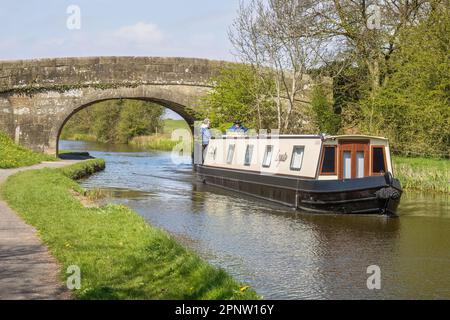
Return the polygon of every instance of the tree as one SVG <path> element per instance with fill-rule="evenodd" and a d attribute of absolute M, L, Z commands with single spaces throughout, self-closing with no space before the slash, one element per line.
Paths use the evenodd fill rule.
<path fill-rule="evenodd" d="M 133 137 L 155 133 L 162 125 L 161 117 L 164 111 L 162 107 L 140 101 L 131 100 L 127 100 L 122 103 L 119 119 L 116 130 L 117 130 L 117 136 L 116 141 L 120 143 L 128 143 Z"/>
<path fill-rule="evenodd" d="M 225 114 L 254 119 L 263 119 L 267 109 L 270 118 L 282 132 L 311 131 L 311 127 L 305 130 L 308 117 L 308 106 L 312 107 L 314 121 L 322 132 L 367 133 L 389 137 L 393 149 L 414 154 L 449 155 L 450 136 L 449 77 L 450 73 L 448 0 L 366 0 L 323 0 L 317 1 L 277 0 L 249 0 L 241 5 L 236 19 L 230 32 L 230 38 L 240 59 L 251 66 L 250 70 L 258 80 L 251 83 L 272 83 L 266 95 L 258 95 L 262 100 L 247 99 L 250 95 L 248 81 L 238 90 L 232 87 L 242 75 L 235 77 L 228 75 L 230 84 L 220 87 L 223 80 L 217 81 L 221 99 L 216 99 L 217 110 L 228 110 Z M 333 102 L 326 91 L 328 79 L 324 76 L 333 78 Z"/>
<path fill-rule="evenodd" d="M 450 155 L 450 45 L 448 35 L 450 31 L 450 9 L 444 6 L 433 12 L 428 18 L 416 26 L 412 26 L 404 30 L 399 37 L 399 49 L 391 56 L 392 72 L 386 82 L 386 86 L 372 99 L 361 100 L 361 107 L 363 119 L 361 123 L 362 130 L 371 133 L 385 135 L 389 137 L 394 148 L 405 153 L 428 155 Z"/>
<path fill-rule="evenodd" d="M 308 69 L 317 66 L 321 60 L 322 44 L 322 39 L 310 37 L 310 26 L 312 22 L 309 12 L 313 5 L 313 1 L 259 0 L 252 0 L 247 4 L 241 3 L 238 15 L 229 34 L 232 43 L 242 61 L 251 64 L 263 82 L 268 72 L 272 75 L 275 88 L 272 98 L 276 105 L 277 121 L 277 128 L 284 132 L 291 130 L 292 125 L 295 120 L 293 115 L 302 114 L 296 111 L 306 99 L 309 79 L 307 75 Z"/>
<path fill-rule="evenodd" d="M 119 120 L 121 109 L 123 105 L 123 101 L 110 100 L 108 101 L 102 102 L 93 106 L 92 117 L 91 122 L 92 126 L 88 133 L 96 137 L 97 141 L 107 143 L 113 143 L 117 141 L 117 127 Z M 87 107 L 86 111 L 92 107 Z"/>
<path fill-rule="evenodd" d="M 372 97 L 377 94 L 389 71 L 389 60 L 398 47 L 399 37 L 403 30 L 424 20 L 440 1 L 434 0 L 414 0 L 410 1 L 398 0 L 381 0 L 377 1 L 357 0 L 323 0 L 316 2 L 311 13 L 314 17 L 314 37 L 324 38 L 335 47 L 335 54 L 344 54 L 358 66 L 367 70 L 369 85 L 370 89 L 369 93 Z"/>
<path fill-rule="evenodd" d="M 333 134 L 337 133 L 340 127 L 340 116 L 334 112 L 332 100 L 331 100 L 323 86 L 317 86 L 313 89 L 311 101 L 312 108 L 315 114 L 315 118 L 319 129 L 321 133 Z"/>
<path fill-rule="evenodd" d="M 255 129 L 272 128 L 276 125 L 274 103 L 271 99 L 274 93 L 275 85 L 269 74 L 263 74 L 258 76 L 255 70 L 252 66 L 240 64 L 236 65 L 221 70 L 220 75 L 213 79 L 216 85 L 214 89 L 207 95 L 199 109 L 202 117 L 208 117 L 211 121 L 213 127 L 221 128 L 223 125 L 227 125 L 237 119 L 241 120 L 248 126 Z"/>
<path fill-rule="evenodd" d="M 82 110 L 71 117 L 64 127 L 62 132 L 61 137 L 66 139 L 71 137 L 75 134 L 93 135 L 97 141 L 108 143 L 126 143 L 135 136 L 155 133 L 162 125 L 161 117 L 164 111 L 163 107 L 149 102 L 125 99 L 127 100 L 110 100 L 97 103 Z"/>

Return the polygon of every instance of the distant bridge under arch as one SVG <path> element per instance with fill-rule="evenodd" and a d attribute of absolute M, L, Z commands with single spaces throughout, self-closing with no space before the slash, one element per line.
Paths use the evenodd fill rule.
<path fill-rule="evenodd" d="M 195 120 L 192 113 L 202 97 L 213 88 L 211 80 L 222 68 L 232 63 L 227 62 L 190 58 L 131 57 L 91 57 L 87 58 L 65 58 L 7 61 L 0 61 L 0 129 L 10 135 L 15 141 L 36 151 L 52 154 L 57 154 L 59 136 L 62 128 L 66 122 L 74 113 L 96 102 L 113 99 L 137 99 L 155 102 L 176 112 L 192 126 Z"/>

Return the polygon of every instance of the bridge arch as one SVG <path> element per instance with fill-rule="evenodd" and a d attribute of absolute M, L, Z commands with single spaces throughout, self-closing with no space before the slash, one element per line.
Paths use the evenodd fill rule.
<path fill-rule="evenodd" d="M 159 86 L 152 88 L 147 86 L 144 88 L 117 88 L 106 91 L 102 90 L 101 95 L 95 90 L 90 94 L 86 94 L 83 99 L 76 99 L 72 105 L 68 105 L 65 109 L 57 118 L 50 134 L 49 146 L 55 146 L 55 154 L 59 153 L 59 138 L 63 129 L 65 124 L 69 121 L 71 117 L 80 111 L 90 106 L 103 101 L 116 100 L 138 100 L 150 102 L 160 105 L 173 111 L 182 117 L 187 122 L 193 134 L 194 122 L 197 120 L 193 112 L 195 107 L 189 107 L 186 105 L 192 105 L 193 98 L 189 92 L 193 88 L 189 88 L 186 92 L 183 87 L 179 86 L 175 88 L 170 87 L 166 88 Z M 202 89 L 206 91 L 201 94 L 206 94 L 208 89 Z M 201 92 L 196 92 L 195 97 Z"/>
<path fill-rule="evenodd" d="M 171 110 L 178 114 L 188 124 L 190 129 L 193 135 L 194 123 L 197 119 L 191 114 L 185 111 L 185 106 L 179 105 L 177 103 L 170 101 L 166 101 L 157 99 L 140 97 L 122 97 L 120 98 L 112 98 L 93 101 L 87 104 L 83 105 L 76 109 L 63 120 L 61 124 L 57 124 L 55 128 L 59 127 L 56 138 L 56 155 L 60 154 L 59 153 L 59 142 L 62 131 L 67 122 L 76 114 L 82 110 L 96 104 L 104 101 L 117 100 L 137 100 L 155 103 L 161 106 Z"/>

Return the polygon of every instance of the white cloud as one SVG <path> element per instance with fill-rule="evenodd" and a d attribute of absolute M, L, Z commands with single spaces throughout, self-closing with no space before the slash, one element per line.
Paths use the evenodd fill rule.
<path fill-rule="evenodd" d="M 61 36 L 41 36 L 33 38 L 25 37 L 19 38 L 11 37 L 3 38 L 0 42 L 0 59 L 27 59 L 34 58 L 74 56 L 115 56 L 178 56 L 230 60 L 234 60 L 229 51 L 229 43 L 224 35 L 210 30 L 190 28 L 162 29 L 156 24 L 143 21 L 124 26 L 103 30 L 90 30 L 85 26 L 81 30 L 73 31 L 66 30 Z"/>
<path fill-rule="evenodd" d="M 126 41 L 140 45 L 160 43 L 164 37 L 162 32 L 156 24 L 141 22 L 135 23 L 137 24 L 122 27 L 113 34 L 121 40 Z"/>

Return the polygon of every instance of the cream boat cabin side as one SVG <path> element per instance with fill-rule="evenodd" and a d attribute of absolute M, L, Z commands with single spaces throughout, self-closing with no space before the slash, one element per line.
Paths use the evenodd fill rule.
<path fill-rule="evenodd" d="M 395 214 L 402 191 L 399 181 L 393 177 L 393 173 L 388 140 L 384 138 L 358 135 L 325 136 L 321 135 L 293 135 L 261 136 L 227 135 L 220 138 L 212 138 L 203 155 L 203 163 L 194 166 L 203 183 L 215 185 L 263 198 L 300 209 L 316 212 L 363 213 Z"/>

